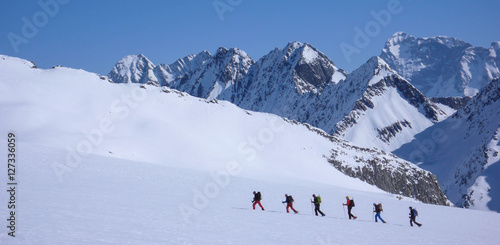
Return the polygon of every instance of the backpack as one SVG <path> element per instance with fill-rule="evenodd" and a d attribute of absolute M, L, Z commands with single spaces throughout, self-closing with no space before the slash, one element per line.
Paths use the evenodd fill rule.
<path fill-rule="evenodd" d="M 418 216 L 418 213 L 416 209 L 412 209 L 412 212 L 415 217 Z"/>
<path fill-rule="evenodd" d="M 293 197 L 290 195 L 288 196 L 289 200 L 289 203 L 293 203 L 294 201 Z"/>
<path fill-rule="evenodd" d="M 355 204 L 353 199 L 351 199 L 350 202 L 350 206 L 355 207 Z"/>
<path fill-rule="evenodd" d="M 317 198 L 317 204 L 320 204 L 321 202 L 322 201 L 320 196 L 319 195 L 315 198 Z"/>
<path fill-rule="evenodd" d="M 383 211 L 382 205 L 380 202 L 378 205 L 379 211 Z"/>

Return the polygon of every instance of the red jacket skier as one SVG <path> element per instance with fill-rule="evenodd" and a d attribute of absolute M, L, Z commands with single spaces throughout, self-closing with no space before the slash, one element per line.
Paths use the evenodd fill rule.
<path fill-rule="evenodd" d="M 346 196 L 347 202 L 348 203 L 344 204 L 343 205 L 348 207 L 348 211 L 349 219 L 353 218 L 355 220 L 357 217 L 353 215 L 351 211 L 354 206 L 354 202 L 348 198 L 350 197 L 348 196 Z"/>
<path fill-rule="evenodd" d="M 288 214 L 289 212 L 289 208 L 290 208 L 296 213 L 298 213 L 298 211 L 297 211 L 293 208 L 293 204 L 294 200 L 292 196 L 290 195 L 285 194 L 286 200 L 281 203 L 287 203 L 286 210 Z"/>
<path fill-rule="evenodd" d="M 253 193 L 254 195 L 253 202 L 252 200 L 253 205 L 253 209 L 255 210 L 255 206 L 258 204 L 261 208 L 263 211 L 264 209 L 260 201 L 262 200 L 261 193 L 259 192 L 254 191 Z"/>

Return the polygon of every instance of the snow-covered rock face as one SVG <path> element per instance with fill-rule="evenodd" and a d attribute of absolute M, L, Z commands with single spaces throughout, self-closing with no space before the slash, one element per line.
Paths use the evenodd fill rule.
<path fill-rule="evenodd" d="M 229 49 L 223 48 L 219 48 L 213 57 L 207 50 L 195 55 L 190 55 L 178 60 L 170 65 L 161 64 L 156 66 L 142 55 L 137 56 L 131 55 L 124 58 L 118 62 L 108 76 L 112 80 L 116 83 L 146 83 L 161 86 L 167 86 L 190 94 L 194 96 L 205 98 L 215 98 L 225 89 L 236 83 L 243 78 L 246 74 L 253 61 L 246 53 L 238 49 L 233 48 Z"/>
<path fill-rule="evenodd" d="M 412 139 L 414 135 L 446 117 L 446 113 L 444 112 L 407 81 L 400 76 L 378 57 L 373 57 L 366 63 L 348 76 L 345 82 L 340 83 L 331 94 L 344 94 L 334 107 L 343 108 L 342 116 L 337 122 L 333 121 L 330 132 L 363 147 L 375 147 L 388 151 L 392 151 Z"/>
<path fill-rule="evenodd" d="M 489 49 L 478 47 L 473 47 L 469 44 L 455 38 L 442 36 L 427 38 L 420 38 L 412 36 L 408 34 L 399 32 L 393 35 L 386 43 L 380 56 L 383 59 L 394 69 L 428 97 L 473 96 L 491 80 L 499 76 L 500 59 L 498 56 L 498 42 L 494 42 Z"/>
<path fill-rule="evenodd" d="M 305 126 L 310 130 L 317 133 L 335 143 L 338 147 L 332 148 L 330 154 L 326 157 L 331 165 L 343 173 L 351 177 L 359 179 L 365 182 L 376 186 L 385 191 L 396 194 L 413 197 L 425 203 L 430 203 L 442 205 L 450 205 L 450 202 L 440 188 L 439 183 L 435 175 L 399 158 L 393 154 L 373 148 L 363 148 L 356 146 L 351 143 L 329 135 L 325 132 L 319 129 L 310 126 L 306 124 Z"/>
<path fill-rule="evenodd" d="M 346 78 L 346 73 L 342 70 L 337 68 L 332 61 L 322 53 L 309 44 L 303 44 L 299 42 L 291 42 L 283 49 L 276 48 L 268 54 L 260 59 L 250 68 L 247 76 L 240 86 L 235 87 L 235 89 L 223 92 L 219 98 L 230 101 L 243 108 L 259 111 L 269 112 L 284 116 L 295 118 L 293 115 L 297 114 L 297 104 L 311 96 L 320 94 L 324 88 L 335 84 Z"/>
<path fill-rule="evenodd" d="M 223 90 L 227 89 L 244 78 L 253 61 L 245 52 L 235 48 L 228 49 L 224 48 L 219 48 L 216 53 L 195 69 L 192 72 L 183 74 L 169 84 L 169 87 L 183 91 L 197 97 L 212 99 L 217 97 Z"/>
<path fill-rule="evenodd" d="M 479 209 L 500 211 L 499 183 L 497 179 L 499 175 L 500 151 L 499 143 L 500 131 L 500 81 L 496 78 L 485 87 L 459 111 L 447 119 L 429 128 L 415 136 L 416 139 L 393 152 L 403 158 L 419 164 L 419 166 L 430 171 L 436 175 L 443 189 L 450 200 L 457 206 Z"/>
<path fill-rule="evenodd" d="M 155 75 L 153 70 L 155 66 L 152 62 L 147 59 L 144 55 L 140 54 L 141 55 L 130 55 L 125 57 L 118 62 L 113 69 L 108 75 L 110 79 L 117 83 L 137 83 L 146 84 L 146 83 L 159 85 L 159 82 Z"/>
<path fill-rule="evenodd" d="M 296 50 L 299 54 L 300 59 L 296 64 L 293 71 L 295 73 L 293 78 L 297 87 L 298 92 L 302 94 L 309 92 L 317 93 L 322 91 L 325 86 L 329 83 L 333 83 L 335 84 L 346 78 L 347 73 L 337 68 L 331 60 L 325 55 L 309 44 L 306 43 Z"/>

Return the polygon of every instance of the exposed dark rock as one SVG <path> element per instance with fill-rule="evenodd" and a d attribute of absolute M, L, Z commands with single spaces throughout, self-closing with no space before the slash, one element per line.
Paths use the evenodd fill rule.
<path fill-rule="evenodd" d="M 437 98 L 431 98 L 431 101 L 435 103 L 439 103 L 447 106 L 453 109 L 458 110 L 465 106 L 471 98 L 472 97 L 439 97 Z"/>
<path fill-rule="evenodd" d="M 328 159 L 329 163 L 343 173 L 351 177 L 357 178 L 370 184 L 374 185 L 383 190 L 392 193 L 412 197 L 425 203 L 444 205 L 448 205 L 448 200 L 442 191 L 435 175 L 425 170 L 417 168 L 404 160 L 396 159 L 382 152 L 372 150 L 372 155 L 368 158 L 360 157 L 356 157 L 357 166 L 355 167 L 342 161 L 337 159 L 338 155 L 343 153 L 336 150 L 332 150 L 332 154 Z"/>
<path fill-rule="evenodd" d="M 406 120 L 402 120 L 404 121 L 399 121 L 387 127 L 381 129 L 377 129 L 378 133 L 377 137 L 382 140 L 382 141 L 387 143 L 390 142 L 391 138 L 392 138 L 397 135 L 397 133 L 402 131 L 403 127 L 407 127 L 411 128 L 411 123 Z"/>
<path fill-rule="evenodd" d="M 393 154 L 382 151 L 375 148 L 364 148 L 356 146 L 335 136 L 331 136 L 324 131 L 320 129 L 313 127 L 308 124 L 303 124 L 310 130 L 326 138 L 340 146 L 340 147 L 331 150 L 331 156 L 324 156 L 331 165 L 343 173 L 351 177 L 357 178 L 390 193 L 412 197 L 425 203 L 444 205 L 450 205 L 449 201 L 443 192 L 435 175 L 430 172 L 420 168 L 409 162 L 399 158 Z M 355 159 L 351 161 L 344 161 L 346 155 Z M 291 121 L 287 121 L 294 124 L 301 124 L 295 120 Z"/>

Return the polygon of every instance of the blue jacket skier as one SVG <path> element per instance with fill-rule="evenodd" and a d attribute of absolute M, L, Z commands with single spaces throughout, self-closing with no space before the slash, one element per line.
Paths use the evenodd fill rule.
<path fill-rule="evenodd" d="M 378 204 L 373 203 L 374 208 L 373 212 L 375 212 L 376 213 L 375 218 L 375 222 L 378 222 L 377 218 L 381 220 L 383 223 L 387 223 L 381 218 L 380 213 L 380 212 L 384 211 L 382 209 L 382 205 L 380 203 Z"/>
<path fill-rule="evenodd" d="M 410 220 L 410 225 L 413 226 L 413 222 L 414 223 L 420 227 L 423 225 L 415 221 L 415 219 L 418 214 L 418 212 L 410 206 L 409 208 L 410 210 L 410 214 L 409 212 L 410 218 L 409 216 Z"/>

